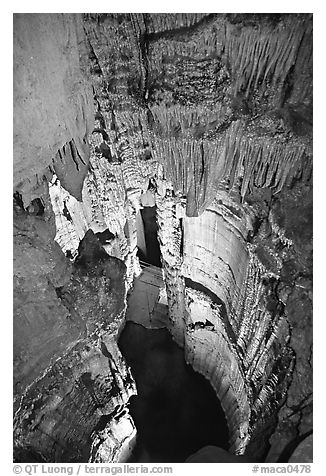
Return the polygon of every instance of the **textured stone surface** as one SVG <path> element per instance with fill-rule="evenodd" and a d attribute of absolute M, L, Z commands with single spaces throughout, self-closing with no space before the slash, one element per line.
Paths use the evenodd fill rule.
<path fill-rule="evenodd" d="M 312 67 L 312 23 L 310 14 L 136 14 L 34 15 L 15 16 L 15 86 L 15 151 L 14 178 L 16 195 L 15 240 L 15 347 L 16 402 L 20 402 L 15 429 L 20 452 L 51 461 L 88 459 L 91 447 L 93 461 L 119 458 L 132 442 L 133 432 L 128 416 L 115 418 L 132 390 L 132 380 L 115 350 L 114 338 L 123 319 L 126 290 L 140 271 L 137 255 L 136 215 L 140 207 L 139 197 L 147 190 L 149 178 L 155 177 L 158 231 L 169 310 L 169 329 L 178 343 L 184 346 L 187 360 L 211 382 L 221 400 L 231 429 L 231 451 L 252 454 L 263 460 L 271 443 L 268 459 L 275 462 L 289 442 L 311 430 L 311 311 Z M 86 410 L 79 429 L 60 430 L 60 415 L 69 415 L 69 388 L 76 392 L 76 399 Z M 72 264 L 84 235 L 93 242 L 97 264 Z M 97 406 L 102 394 L 93 388 L 107 389 L 103 413 Z M 61 371 L 78 363 L 75 375 L 64 378 Z M 87 404 L 82 395 L 85 384 L 93 404 Z M 107 357 L 100 343 L 102 338 L 111 357 Z M 60 399 L 55 387 L 63 381 Z M 107 441 L 120 433 L 116 445 Z M 53 238 L 70 258 L 66 260 Z M 48 197 L 48 181 L 54 217 Z"/>
<path fill-rule="evenodd" d="M 65 351 L 67 346 L 78 334 L 77 329 L 73 329 L 68 319 L 69 313 L 57 296 L 56 288 L 65 284 L 69 281 L 71 273 L 71 264 L 64 256 L 58 244 L 54 241 L 55 231 L 55 225 L 50 209 L 49 198 L 44 214 L 40 216 L 25 211 L 19 204 L 19 200 L 14 199 L 14 342 L 14 380 L 15 390 L 18 395 L 40 375 L 49 364 L 52 357 L 57 358 Z"/>
<path fill-rule="evenodd" d="M 129 459 L 135 444 L 136 434 L 136 429 L 133 421 L 127 410 L 123 409 L 121 414 L 115 415 L 111 423 L 102 430 L 95 431 L 95 437 L 94 435 L 90 454 L 89 462 L 93 463 L 124 462 Z"/>
<path fill-rule="evenodd" d="M 88 461 L 93 440 L 97 437 L 97 427 L 101 425 L 103 418 L 107 423 L 108 428 L 115 423 L 113 418 L 117 408 L 121 407 L 126 404 L 130 396 L 134 392 L 133 381 L 112 339 L 108 338 L 103 338 L 101 343 L 93 340 L 82 341 L 73 347 L 70 352 L 60 358 L 25 392 L 15 416 L 14 425 L 15 461 L 35 462 L 34 452 L 45 462 L 67 462 Z M 109 357 L 102 350 L 104 345 L 111 350 Z M 24 459 L 20 459 L 23 451 L 27 453 Z M 130 432 L 121 436 L 122 441 Z M 116 447 L 120 446 L 121 441 L 116 441 Z"/>
<path fill-rule="evenodd" d="M 81 168 L 88 162 L 87 137 L 93 126 L 93 106 L 90 86 L 85 77 L 85 43 L 80 15 L 72 14 L 14 14 L 14 186 L 19 187 L 19 183 L 36 175 L 41 177 L 59 149 L 62 161 L 59 168 L 72 192 L 79 196 L 84 176 Z"/>
<path fill-rule="evenodd" d="M 183 251 L 183 263 L 179 273 L 179 279 L 185 276 L 186 296 L 186 320 L 184 326 L 186 359 L 200 372 L 210 380 L 218 395 L 228 419 L 231 436 L 230 446 L 233 451 L 243 452 L 255 432 L 265 419 L 269 419 L 281 401 L 286 389 L 287 375 L 280 375 L 275 362 L 283 362 L 289 373 L 291 369 L 291 353 L 287 346 L 289 327 L 282 315 L 277 309 L 266 309 L 264 305 L 265 295 L 269 288 L 267 284 L 274 276 L 273 272 L 259 261 L 251 244 L 247 241 L 253 229 L 253 210 L 234 201 L 221 192 L 212 206 L 205 211 L 200 218 L 184 218 L 183 223 L 184 236 Z M 275 399 L 275 386 L 279 390 Z"/>
<path fill-rule="evenodd" d="M 290 240 L 288 246 L 284 247 L 282 251 L 284 263 L 277 291 L 279 298 L 284 305 L 284 312 L 291 326 L 291 335 L 290 344 L 295 353 L 295 364 L 292 381 L 288 391 L 288 397 L 278 416 L 278 424 L 275 434 L 271 440 L 272 445 L 268 458 L 269 462 L 275 459 L 275 454 L 281 453 L 289 442 L 312 430 L 313 426 L 312 417 L 312 398 L 313 382 L 312 367 L 313 363 L 312 328 L 312 227 L 312 192 L 309 186 L 296 185 L 290 192 L 281 194 L 273 207 L 273 219 L 276 225 L 280 226 L 284 233 L 280 238 Z"/>
<path fill-rule="evenodd" d="M 116 416 L 118 408 L 123 408 L 135 390 L 133 380 L 116 346 L 115 339 L 125 311 L 125 266 L 119 259 L 108 256 L 91 230 L 87 232 L 79 247 L 78 258 L 73 266 L 54 240 L 54 215 L 35 216 L 22 209 L 15 201 L 14 329 L 14 355 L 15 399 L 14 441 L 16 461 L 88 461 L 93 439 L 99 438 L 96 428 L 104 418 L 106 431 L 110 433 L 117 421 L 121 423 Z M 125 435 L 120 428 L 115 443 L 111 445 L 111 457 L 119 459 L 119 449 L 130 433 L 127 427 Z M 92 451 L 94 459 L 98 458 L 96 444 Z"/>
<path fill-rule="evenodd" d="M 312 463 L 313 461 L 313 436 L 311 435 L 307 437 L 297 446 L 297 447 L 294 451 L 289 460 L 290 463 Z"/>

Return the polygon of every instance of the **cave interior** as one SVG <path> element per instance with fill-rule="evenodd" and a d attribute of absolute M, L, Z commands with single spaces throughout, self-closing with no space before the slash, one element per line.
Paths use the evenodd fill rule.
<path fill-rule="evenodd" d="M 18 13 L 13 15 L 13 103 L 14 107 L 13 168 L 13 272 L 14 392 L 13 457 L 15 462 L 75 463 L 164 462 L 312 462 L 312 225 L 313 221 L 312 132 L 313 101 L 312 54 L 312 13 Z"/>

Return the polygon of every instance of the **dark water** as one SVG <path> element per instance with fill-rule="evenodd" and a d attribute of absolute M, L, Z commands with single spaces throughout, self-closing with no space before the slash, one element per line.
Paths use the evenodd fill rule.
<path fill-rule="evenodd" d="M 228 431 L 223 411 L 213 389 L 205 378 L 193 370 L 190 366 L 185 363 L 183 350 L 177 346 L 166 329 L 150 330 L 128 321 L 119 339 L 119 348 L 130 366 L 137 385 L 138 394 L 130 399 L 130 412 L 137 428 L 138 436 L 138 442 L 130 462 L 184 462 L 188 456 L 206 445 L 213 445 L 228 449 Z"/>

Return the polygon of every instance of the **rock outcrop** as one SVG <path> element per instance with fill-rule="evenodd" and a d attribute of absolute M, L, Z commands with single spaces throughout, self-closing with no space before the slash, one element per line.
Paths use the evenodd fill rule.
<path fill-rule="evenodd" d="M 14 141 L 14 345 L 14 458 L 18 461 L 86 461 L 91 457 L 98 461 L 103 450 L 99 440 L 104 432 L 117 435 L 111 446 L 107 444 L 105 452 L 114 460 L 119 459 L 134 435 L 129 426 L 124 424 L 128 419 L 126 404 L 135 390 L 134 381 L 116 345 L 116 338 L 123 319 L 126 303 L 126 268 L 122 261 L 107 254 L 95 237 L 86 232 L 89 228 L 81 213 L 69 236 L 73 244 L 66 249 L 63 241 L 55 238 L 62 228 L 58 223 L 58 206 L 68 224 L 71 218 L 66 202 L 70 200 L 81 207 L 80 202 L 84 179 L 88 172 L 90 151 L 88 140 L 94 124 L 93 99 L 84 64 L 85 56 L 85 40 L 81 15 L 33 15 L 15 15 L 14 30 L 15 49 L 14 68 L 15 83 L 14 88 L 15 114 Z M 75 264 L 65 256 L 62 249 L 72 258 L 78 256 Z M 52 192 L 55 182 L 59 191 L 55 196 Z"/>
<path fill-rule="evenodd" d="M 94 439 L 98 438 L 97 428 L 105 423 L 101 430 L 112 431 L 112 425 L 122 424 L 128 416 L 120 412 L 135 391 L 134 381 L 116 345 L 116 338 L 125 311 L 126 283 L 125 265 L 119 259 L 108 256 L 90 229 L 80 243 L 77 261 L 72 265 L 49 233 L 50 228 L 43 217 L 31 216 L 20 207 L 14 220 L 15 230 L 14 305 L 15 310 L 14 329 L 14 358 L 15 411 L 14 428 L 15 458 L 19 461 L 77 461 L 88 460 L 91 446 Z M 128 429 L 127 434 L 120 433 L 112 449 L 113 458 L 119 455 L 118 449 L 125 439 L 134 436 Z"/>
<path fill-rule="evenodd" d="M 288 443 L 311 431 L 312 299 L 312 192 L 312 17 L 308 14 L 136 14 L 18 14 L 14 23 L 14 98 L 15 102 L 14 155 L 15 267 L 14 271 L 15 385 L 15 438 L 17 459 L 36 458 L 46 461 L 116 461 L 124 458 L 133 445 L 135 430 L 125 405 L 136 386 L 114 342 L 125 321 L 126 294 L 140 270 L 137 254 L 137 215 L 141 207 L 140 197 L 148 188 L 150 178 L 155 182 L 158 234 L 169 313 L 169 331 L 184 349 L 186 360 L 210 381 L 221 402 L 230 428 L 230 452 L 276 461 Z M 76 406 L 81 409 L 79 422 L 71 420 Z"/>

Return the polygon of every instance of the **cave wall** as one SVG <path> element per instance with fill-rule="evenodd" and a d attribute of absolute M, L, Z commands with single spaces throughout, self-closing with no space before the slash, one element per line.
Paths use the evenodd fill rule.
<path fill-rule="evenodd" d="M 291 442 L 312 431 L 312 310 L 311 305 L 312 253 L 311 242 L 312 216 L 311 187 L 306 183 L 297 184 L 265 203 L 252 198 L 244 204 L 234 200 L 222 188 L 215 200 L 200 217 L 190 218 L 180 212 L 182 223 L 177 219 L 166 226 L 166 218 L 160 223 L 163 263 L 170 268 L 166 274 L 167 294 L 173 305 L 169 306 L 171 324 L 169 329 L 179 344 L 184 346 L 186 359 L 199 372 L 209 379 L 220 399 L 231 431 L 230 450 L 263 459 L 269 450 L 268 461 L 275 461 Z M 269 441 L 279 418 L 279 426 L 269 443 Z M 298 300 L 296 309 L 292 300 L 295 295 Z M 285 207 L 285 195 L 291 198 Z M 301 206 L 293 205 L 298 198 Z M 179 318 L 181 309 L 184 319 Z"/>
<path fill-rule="evenodd" d="M 308 14 L 49 14 L 14 15 L 14 125 L 15 254 L 17 268 L 14 271 L 16 442 L 20 452 L 28 449 L 41 454 L 46 461 L 92 458 L 94 461 L 113 460 L 121 456 L 122 440 L 128 442 L 134 438 L 132 423 L 124 413 L 121 425 L 126 428 L 126 439 L 109 443 L 115 430 L 114 416 L 135 389 L 132 380 L 115 346 L 115 339 L 123 323 L 126 292 L 140 271 L 137 257 L 136 215 L 140 208 L 139 198 L 155 177 L 158 232 L 169 307 L 169 328 L 176 341 L 185 348 L 186 360 L 209 379 L 221 399 L 232 429 L 231 451 L 265 456 L 273 431 L 269 456 L 274 462 L 290 440 L 311 429 L 311 189 L 312 187 L 312 17 Z M 66 436 L 60 433 L 60 415 L 69 414 L 69 380 L 79 400 L 90 372 L 92 385 L 87 384 L 96 409 L 89 404 L 86 413 L 90 418 Z M 79 367 L 72 379 L 68 370 L 64 388 L 58 398 L 55 381 L 60 380 L 63 368 Z M 45 418 L 43 410 L 54 404 L 52 420 Z M 78 262 L 84 253 L 92 257 L 81 268 Z M 37 394 L 51 395 L 42 397 L 40 407 L 34 404 Z M 103 406 L 99 389 L 108 389 Z M 119 388 L 120 397 L 111 396 L 112 388 Z M 66 453 L 62 448 L 77 440 Z"/>
<path fill-rule="evenodd" d="M 126 268 L 121 260 L 107 255 L 90 229 L 79 246 L 78 260 L 72 265 L 54 240 L 55 226 L 51 228 L 42 216 L 34 216 L 20 208 L 14 218 L 15 233 L 14 242 L 15 261 L 14 272 L 14 431 L 15 459 L 19 461 L 87 461 L 90 456 L 90 449 L 99 432 L 107 426 L 107 433 L 114 431 L 110 424 L 128 420 L 128 414 L 121 414 L 121 410 L 135 391 L 134 381 L 116 345 L 116 338 L 124 316 L 126 304 Z M 120 431 L 110 450 L 114 458 L 119 456 L 119 451 L 128 437 L 133 438 L 135 430 L 130 424 L 126 434 Z M 102 429 L 100 425 L 103 419 L 106 423 Z M 93 451 L 95 459 L 99 456 Z"/>
<path fill-rule="evenodd" d="M 247 415 L 239 414 L 237 426 L 241 428 L 241 422 L 248 421 L 247 432 L 243 432 L 243 441 L 237 449 L 247 445 L 248 439 L 252 441 L 259 427 L 266 429 L 275 418 L 276 409 L 282 403 L 291 370 L 292 353 L 287 344 L 290 331 L 289 325 L 280 310 L 281 304 L 273 293 L 273 283 L 277 277 L 276 270 L 258 259 L 253 244 L 246 241 L 253 228 L 248 219 L 250 213 L 244 213 L 243 207 L 233 203 L 233 207 L 222 194 L 217 197 L 215 206 L 209 207 L 201 217 L 202 223 L 197 228 L 193 219 L 185 219 L 185 228 L 184 275 L 190 279 L 190 286 L 196 288 L 203 296 L 208 295 L 213 303 L 209 307 L 218 306 L 218 312 L 203 319 L 203 313 L 198 303 L 200 299 L 195 299 L 196 307 L 192 305 L 193 298 L 190 293 L 190 316 L 192 324 L 188 328 L 191 334 L 190 353 L 197 352 L 198 344 L 208 339 L 213 349 L 219 349 L 219 355 L 216 359 L 219 363 L 220 369 L 214 368 L 211 378 L 221 380 L 230 390 L 220 389 L 222 405 L 229 406 L 233 404 L 241 410 L 246 402 Z M 201 363 L 203 373 L 208 366 L 208 373 L 212 374 L 211 365 Z M 196 329 L 197 322 L 202 322 L 203 329 Z M 230 410 L 229 415 L 235 417 L 236 412 Z M 260 444 L 262 449 L 262 437 L 260 435 Z M 288 373 L 282 373 L 284 367 Z M 212 280 L 206 279 L 210 275 Z M 257 455 L 258 449 L 253 452 Z"/>
<path fill-rule="evenodd" d="M 69 14 L 14 14 L 14 170 L 14 188 L 27 194 L 26 203 L 28 202 L 31 185 L 37 183 L 45 173 L 49 174 L 53 168 L 76 197 L 80 198 L 81 188 L 87 169 L 89 154 L 87 135 L 92 129 L 94 120 L 92 91 L 88 81 L 85 68 L 86 52 L 81 15 Z"/>
<path fill-rule="evenodd" d="M 14 117 L 14 413 L 14 457 L 16 461 L 43 461 L 47 462 L 100 460 L 102 452 L 114 460 L 120 459 L 120 451 L 127 451 L 129 442 L 134 438 L 135 429 L 127 414 L 120 411 L 135 391 L 135 384 L 116 345 L 116 339 L 126 308 L 126 266 L 121 260 L 106 253 L 92 232 L 82 213 L 78 213 L 78 226 L 73 228 L 71 251 L 75 252 L 79 261 L 74 263 L 65 256 L 63 242 L 56 238 L 60 229 L 55 202 L 69 218 L 69 213 L 62 202 L 69 198 L 80 210 L 84 209 L 81 203 L 83 183 L 89 167 L 90 148 L 88 135 L 93 129 L 95 115 L 91 87 L 84 68 L 85 44 L 81 15 L 59 14 L 14 14 Z M 103 432 L 112 437 L 103 449 Z M 52 190 L 56 183 L 59 191 L 54 201 Z"/>

